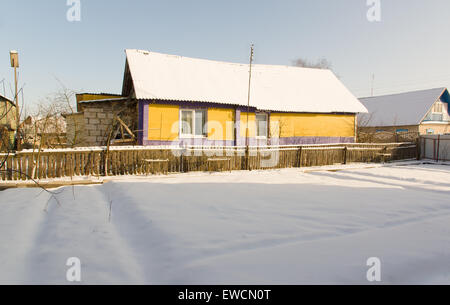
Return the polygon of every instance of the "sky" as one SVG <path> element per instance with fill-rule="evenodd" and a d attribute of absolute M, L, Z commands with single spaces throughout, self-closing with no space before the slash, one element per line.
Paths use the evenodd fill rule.
<path fill-rule="evenodd" d="M 0 92 L 11 98 L 14 79 L 8 53 L 12 49 L 18 50 L 20 58 L 19 84 L 23 89 L 26 105 L 32 105 L 58 90 L 61 85 L 78 92 L 100 92 L 121 93 L 126 49 L 139 49 L 198 58 L 244 63 L 249 62 L 250 44 L 255 44 L 255 64 L 291 65 L 296 58 L 315 60 L 325 58 L 332 63 L 333 69 L 353 94 L 358 97 L 370 96 L 373 85 L 375 95 L 450 86 L 450 0 L 381 0 L 381 21 L 369 23 L 367 0 L 198 0 L 127 0 L 81 0 L 81 21 L 67 21 L 68 0 L 0 0 L 0 83 Z"/>

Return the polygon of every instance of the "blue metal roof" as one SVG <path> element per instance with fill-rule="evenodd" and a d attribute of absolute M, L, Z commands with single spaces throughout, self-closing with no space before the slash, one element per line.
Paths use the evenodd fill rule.
<path fill-rule="evenodd" d="M 427 90 L 417 91 L 397 94 L 380 96 L 364 98 L 360 98 L 361 103 L 368 109 L 369 114 L 360 114 L 359 119 L 365 127 L 391 126 L 414 125 L 419 125 L 433 105 L 439 98 L 448 103 L 448 92 L 446 88 L 436 88 Z"/>

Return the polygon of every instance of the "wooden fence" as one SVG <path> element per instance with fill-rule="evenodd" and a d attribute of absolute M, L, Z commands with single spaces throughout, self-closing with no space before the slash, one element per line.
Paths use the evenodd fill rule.
<path fill-rule="evenodd" d="M 382 162 L 398 160 L 414 159 L 418 158 L 418 149 L 416 144 L 406 143 L 394 144 L 358 144 L 316 145 L 272 147 L 252 147 L 247 150 L 245 147 L 228 147 L 212 148 L 198 147 L 176 148 L 155 148 L 141 147 L 125 148 L 113 147 L 108 152 L 107 148 L 67 150 L 46 150 L 39 153 L 27 151 L 13 154 L 0 154 L 0 181 L 40 180 L 44 179 L 97 176 L 146 175 L 201 171 L 214 171 L 253 170 L 291 168 L 344 164 L 358 162 Z"/>

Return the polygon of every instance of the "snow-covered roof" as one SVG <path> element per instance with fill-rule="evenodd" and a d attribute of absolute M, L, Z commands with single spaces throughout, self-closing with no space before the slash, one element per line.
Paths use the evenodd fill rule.
<path fill-rule="evenodd" d="M 247 106 L 248 100 L 248 89 L 249 65 L 221 62 L 183 57 L 138 50 L 126 50 L 128 67 L 133 85 L 135 94 L 137 99 L 206 102 Z M 359 101 L 339 80 L 331 70 L 312 69 L 283 66 L 253 65 L 250 106 L 262 110 L 267 110 L 289 112 L 330 113 L 366 113 L 366 109 Z"/>
<path fill-rule="evenodd" d="M 369 114 L 364 114 L 360 116 L 360 121 L 365 121 L 364 126 L 369 127 L 394 126 L 409 125 L 416 125 L 420 124 L 435 102 L 447 92 L 446 88 L 437 88 L 432 89 L 388 95 L 364 98 L 359 99 L 369 111 Z"/>
<path fill-rule="evenodd" d="M 0 100 L 3 101 L 7 101 L 12 104 L 14 105 L 13 101 L 6 97 L 0 94 Z"/>

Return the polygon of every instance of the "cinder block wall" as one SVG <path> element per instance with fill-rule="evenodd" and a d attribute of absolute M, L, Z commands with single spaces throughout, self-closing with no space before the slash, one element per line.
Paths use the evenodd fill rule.
<path fill-rule="evenodd" d="M 86 134 L 85 139 L 86 146 L 101 146 L 106 145 L 107 139 L 113 125 L 114 121 L 115 113 L 112 104 L 108 103 L 101 103 L 103 104 L 98 104 L 86 106 L 83 106 L 84 117 L 85 131 Z"/>
<path fill-rule="evenodd" d="M 137 130 L 137 125 L 138 115 L 136 101 L 125 101 L 105 101 L 84 103 L 80 104 L 79 113 L 66 116 L 67 126 L 67 131 L 69 142 L 69 146 L 78 147 L 82 147 L 103 146 L 107 145 L 108 136 L 117 126 L 116 116 L 120 117 L 132 130 Z"/>

